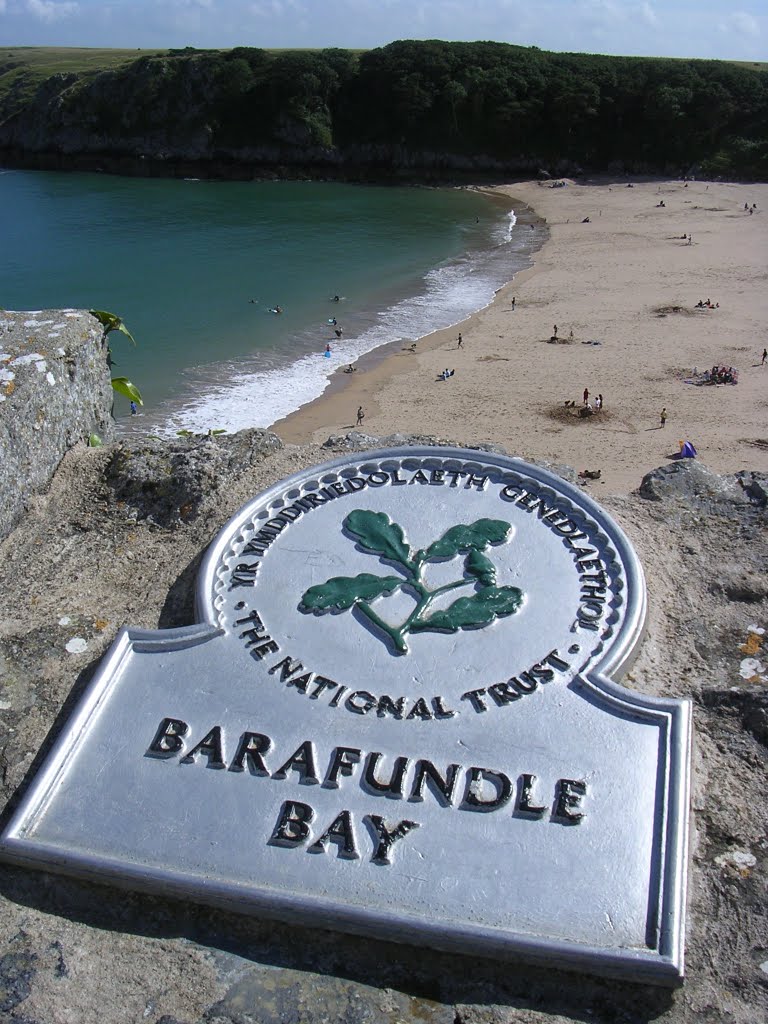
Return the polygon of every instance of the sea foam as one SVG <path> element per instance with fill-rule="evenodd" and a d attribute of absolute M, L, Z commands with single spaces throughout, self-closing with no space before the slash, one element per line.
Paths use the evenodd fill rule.
<path fill-rule="evenodd" d="M 231 432 L 250 427 L 266 428 L 322 395 L 336 370 L 381 347 L 395 342 L 410 343 L 437 331 L 460 323 L 470 315 L 490 304 L 499 288 L 530 263 L 529 254 L 540 233 L 515 231 L 516 217 L 512 211 L 494 227 L 490 249 L 464 254 L 426 272 L 411 295 L 399 299 L 380 310 L 371 310 L 356 317 L 355 330 L 330 343 L 330 356 L 326 356 L 322 348 L 288 362 L 278 354 L 260 354 L 257 360 L 239 360 L 186 371 L 187 395 L 153 429 L 162 434 L 173 434 L 182 429 L 201 434 L 217 428 Z M 310 332 L 298 332 L 294 351 L 302 351 L 312 344 Z"/>

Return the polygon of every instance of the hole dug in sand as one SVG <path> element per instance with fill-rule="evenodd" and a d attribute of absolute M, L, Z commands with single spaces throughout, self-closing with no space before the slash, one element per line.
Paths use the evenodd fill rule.
<path fill-rule="evenodd" d="M 574 405 L 560 405 L 550 409 L 548 414 L 550 418 L 558 422 L 575 425 L 584 424 L 604 424 L 611 419 L 610 411 L 603 409 L 596 411 L 592 410 L 588 412 L 586 408 L 580 401 L 576 400 Z"/>

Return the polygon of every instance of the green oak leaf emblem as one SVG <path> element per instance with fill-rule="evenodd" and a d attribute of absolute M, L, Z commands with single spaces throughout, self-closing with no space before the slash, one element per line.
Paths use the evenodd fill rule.
<path fill-rule="evenodd" d="M 402 575 L 379 576 L 364 572 L 353 577 L 338 576 L 311 587 L 303 594 L 299 606 L 302 611 L 319 614 L 356 608 L 385 639 L 390 641 L 398 655 L 409 651 L 406 639 L 409 633 L 437 632 L 452 633 L 465 629 L 486 627 L 496 619 L 514 614 L 523 604 L 523 592 L 515 586 L 497 586 L 497 568 L 484 552 L 489 548 L 507 542 L 512 531 L 511 524 L 500 520 L 480 519 L 473 523 L 453 526 L 425 549 L 413 551 L 408 543 L 403 529 L 384 513 L 358 509 L 348 514 L 343 523 L 345 532 L 355 540 L 358 548 L 398 567 Z M 413 593 L 417 604 L 402 624 L 395 626 L 383 620 L 372 606 L 374 600 L 390 595 L 401 589 Z M 449 561 L 463 555 L 463 577 L 431 590 L 424 584 L 423 571 L 427 563 Z M 473 594 L 461 597 L 445 608 L 429 613 L 430 606 L 438 596 L 458 588 L 472 585 L 476 588 Z"/>

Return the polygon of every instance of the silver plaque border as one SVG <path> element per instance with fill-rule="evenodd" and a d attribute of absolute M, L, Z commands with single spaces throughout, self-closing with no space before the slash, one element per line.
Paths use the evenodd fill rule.
<path fill-rule="evenodd" d="M 0 856 L 10 862 L 164 896 L 176 897 L 239 912 L 259 912 L 292 924 L 343 931 L 410 945 L 422 942 L 435 949 L 512 960 L 519 957 L 530 963 L 660 984 L 678 984 L 684 976 L 684 943 L 690 787 L 691 705 L 689 700 L 654 697 L 626 689 L 608 676 L 627 669 L 643 635 L 647 603 L 644 573 L 632 546 L 618 525 L 581 490 L 547 470 L 520 459 L 479 450 L 447 447 L 409 446 L 391 449 L 357 452 L 305 469 L 273 485 L 233 515 L 210 546 L 199 571 L 196 592 L 196 625 L 165 630 L 121 629 L 0 836 Z M 79 743 L 120 677 L 120 667 L 132 651 L 190 649 L 224 632 L 206 613 L 213 608 L 217 569 L 236 532 L 258 509 L 308 478 L 367 461 L 429 457 L 474 462 L 522 475 L 555 491 L 591 516 L 614 544 L 626 574 L 627 613 L 617 634 L 578 677 L 605 706 L 645 718 L 659 725 L 663 801 L 652 869 L 657 877 L 656 944 L 645 949 L 610 949 L 465 924 L 448 926 L 401 912 L 368 911 L 329 898 L 281 893 L 253 884 L 247 888 L 192 872 L 148 868 L 88 852 L 86 839 L 79 850 L 39 841 L 26 835 L 55 796 L 59 781 Z"/>

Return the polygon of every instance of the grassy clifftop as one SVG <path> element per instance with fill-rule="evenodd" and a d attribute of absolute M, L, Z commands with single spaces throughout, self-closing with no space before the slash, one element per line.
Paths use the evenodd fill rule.
<path fill-rule="evenodd" d="M 105 71 L 117 69 L 135 60 L 143 54 L 155 55 L 164 51 L 141 51 L 134 49 L 112 49 L 45 47 L 9 47 L 0 49 L 0 108 L 8 116 L 18 112 L 32 99 L 37 89 L 45 80 L 57 75 L 93 76 Z"/>

